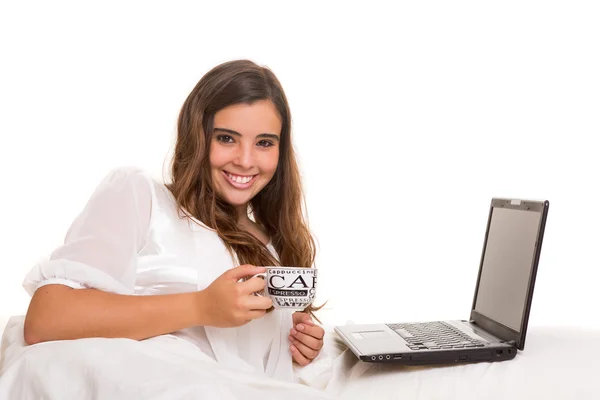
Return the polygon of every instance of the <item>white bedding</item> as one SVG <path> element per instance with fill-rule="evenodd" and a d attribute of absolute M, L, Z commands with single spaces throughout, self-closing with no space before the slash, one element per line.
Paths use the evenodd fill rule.
<path fill-rule="evenodd" d="M 0 314 L 0 332 L 4 332 L 4 327 L 5 329 L 6 324 L 8 321 L 9 317 L 6 317 Z"/>
<path fill-rule="evenodd" d="M 600 399 L 600 370 L 593 359 L 600 353 L 600 331 L 580 328 L 530 328 L 525 349 L 513 361 L 432 367 L 404 367 L 362 363 L 344 348 L 330 328 L 326 345 L 327 356 L 301 371 L 305 384 L 280 382 L 266 377 L 223 367 L 204 355 L 188 342 L 168 335 L 139 342 L 125 339 L 89 339 L 24 346 L 22 338 L 22 317 L 13 317 L 7 326 L 2 343 L 2 368 L 0 372 L 0 399 L 122 399 L 270 399 L 274 398 L 297 399 L 473 399 Z"/>

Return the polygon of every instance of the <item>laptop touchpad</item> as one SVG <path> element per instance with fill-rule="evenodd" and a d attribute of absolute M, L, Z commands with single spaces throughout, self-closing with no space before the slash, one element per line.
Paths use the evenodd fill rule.
<path fill-rule="evenodd" d="M 386 331 L 381 330 L 379 331 L 369 331 L 353 332 L 353 336 L 358 339 L 359 338 L 358 336 L 360 335 L 360 338 L 370 339 L 372 338 L 376 338 L 387 337 L 388 335 Z"/>

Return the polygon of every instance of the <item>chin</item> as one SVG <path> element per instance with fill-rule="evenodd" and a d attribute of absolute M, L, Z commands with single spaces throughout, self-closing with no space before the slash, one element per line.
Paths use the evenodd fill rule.
<path fill-rule="evenodd" d="M 241 206 L 250 202 L 252 198 L 246 197 L 233 196 L 229 195 L 225 194 L 227 195 L 219 195 L 221 198 L 229 204 L 236 207 Z"/>
<path fill-rule="evenodd" d="M 234 200 L 227 198 L 225 198 L 225 201 L 229 204 L 235 207 L 243 206 L 244 205 L 249 203 L 251 199 L 246 200 L 244 201 L 238 200 Z"/>

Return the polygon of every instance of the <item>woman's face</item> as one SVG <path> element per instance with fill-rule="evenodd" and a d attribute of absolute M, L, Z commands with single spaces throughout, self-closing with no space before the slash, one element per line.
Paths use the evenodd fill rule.
<path fill-rule="evenodd" d="M 210 146 L 210 161 L 212 177 L 217 195 L 230 204 L 237 207 L 244 215 L 249 201 L 265 187 L 274 175 L 278 164 L 280 135 L 282 127 L 282 123 L 274 104 L 268 100 L 261 100 L 250 104 L 236 104 L 220 110 L 214 115 L 213 134 Z"/>

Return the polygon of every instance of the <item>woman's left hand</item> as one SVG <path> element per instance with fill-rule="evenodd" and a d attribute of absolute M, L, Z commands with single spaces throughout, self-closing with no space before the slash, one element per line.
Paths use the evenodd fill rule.
<path fill-rule="evenodd" d="M 290 332 L 289 339 L 292 343 L 290 347 L 293 359 L 296 363 L 302 366 L 308 365 L 319 353 L 323 346 L 324 329 L 314 324 L 309 314 L 302 312 L 297 312 L 293 314 L 293 326 Z"/>

